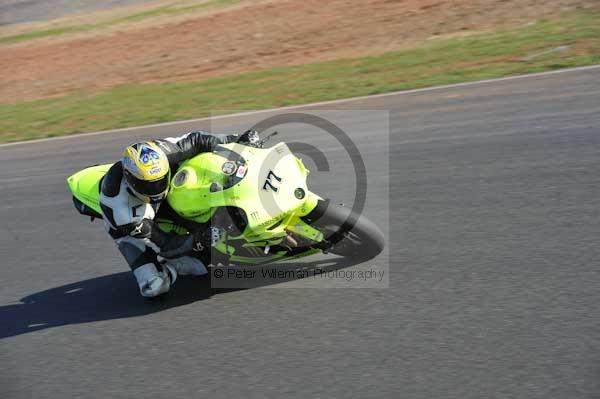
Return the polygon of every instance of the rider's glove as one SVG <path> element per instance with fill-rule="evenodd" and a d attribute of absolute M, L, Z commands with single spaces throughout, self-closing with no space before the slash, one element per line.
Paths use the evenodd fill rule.
<path fill-rule="evenodd" d="M 238 143 L 256 147 L 260 146 L 259 141 L 260 143 L 259 133 L 255 130 L 247 130 L 241 135 L 239 137 L 237 141 Z"/>

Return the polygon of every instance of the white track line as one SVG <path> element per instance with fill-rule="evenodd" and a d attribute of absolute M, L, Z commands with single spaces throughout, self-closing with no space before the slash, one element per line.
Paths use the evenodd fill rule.
<path fill-rule="evenodd" d="M 563 69 L 559 70 L 535 73 L 498 78 L 453 84 L 406 90 L 386 93 L 326 101 L 307 104 L 289 106 L 269 109 L 243 112 L 232 114 L 223 115 L 170 122 L 108 130 L 95 132 L 70 135 L 0 144 L 0 148 L 18 145 L 39 143 L 48 141 L 65 140 L 76 138 L 119 133 L 135 130 L 148 128 L 172 126 L 209 120 L 214 120 L 273 112 L 325 105 L 329 105 L 363 100 L 380 98 L 439 90 L 453 88 L 465 87 L 489 83 L 503 82 L 507 81 L 560 74 L 600 69 L 600 64 L 588 66 Z"/>

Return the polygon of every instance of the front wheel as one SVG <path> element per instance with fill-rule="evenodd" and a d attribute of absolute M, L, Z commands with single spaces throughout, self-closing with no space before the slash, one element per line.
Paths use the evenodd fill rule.
<path fill-rule="evenodd" d="M 328 252 L 345 257 L 350 257 L 360 260 L 367 260 L 373 258 L 381 253 L 385 245 L 385 239 L 383 234 L 378 227 L 364 216 L 356 214 L 344 206 L 332 204 L 328 199 L 324 201 L 320 201 L 313 211 L 302 218 L 307 223 L 316 228 L 322 232 L 329 245 Z"/>

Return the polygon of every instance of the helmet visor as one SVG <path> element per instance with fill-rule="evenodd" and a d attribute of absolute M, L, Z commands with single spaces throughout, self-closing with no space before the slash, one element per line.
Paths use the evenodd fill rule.
<path fill-rule="evenodd" d="M 170 178 L 170 173 L 168 173 L 160 179 L 153 181 L 147 181 L 137 178 L 126 170 L 124 170 L 126 181 L 131 190 L 132 190 L 141 196 L 147 198 L 149 202 L 155 203 L 162 201 L 166 197 Z"/>

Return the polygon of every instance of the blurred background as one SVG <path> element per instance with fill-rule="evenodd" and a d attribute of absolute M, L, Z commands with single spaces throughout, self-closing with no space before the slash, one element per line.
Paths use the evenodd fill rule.
<path fill-rule="evenodd" d="M 600 2 L 596 0 L 329 0 L 162 0 L 42 1 L 4 0 L 0 8 L 0 142 L 101 130 L 206 116 L 216 109 L 250 110 L 379 93 L 405 89 L 591 64 L 600 62 Z"/>

